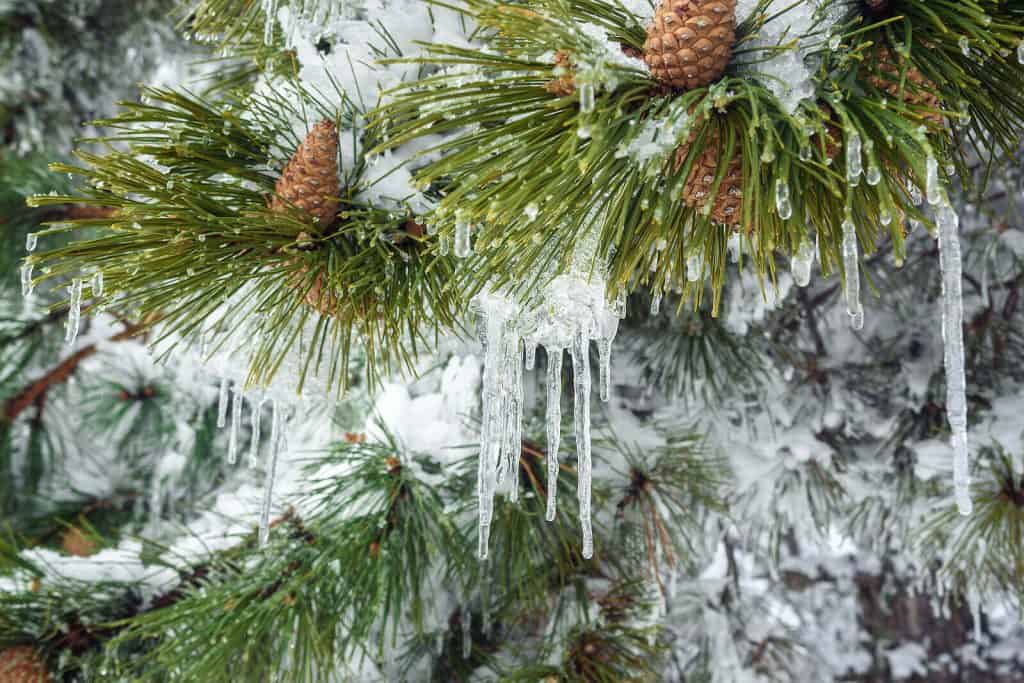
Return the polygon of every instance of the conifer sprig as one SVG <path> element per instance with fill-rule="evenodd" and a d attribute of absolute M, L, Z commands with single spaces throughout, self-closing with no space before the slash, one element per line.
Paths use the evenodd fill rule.
<path fill-rule="evenodd" d="M 45 234 L 78 230 L 85 239 L 28 257 L 43 268 L 35 283 L 89 276 L 102 271 L 106 290 L 101 297 L 86 286 L 89 310 L 113 305 L 139 319 L 160 320 L 160 338 L 196 339 L 205 334 L 247 332 L 245 353 L 251 354 L 250 384 L 268 384 L 287 357 L 299 358 L 300 383 L 314 373 L 333 386 L 344 387 L 354 344 L 365 348 L 367 381 L 408 368 L 422 340 L 433 330 L 455 327 L 458 296 L 447 284 L 451 271 L 449 260 L 425 248 L 430 239 L 406 228 L 412 218 L 407 212 L 374 206 L 362 198 L 364 165 L 358 153 L 355 164 L 341 169 L 343 186 L 338 220 L 330 225 L 314 225 L 301 210 L 274 211 L 270 206 L 277 171 L 299 145 L 287 118 L 332 119 L 344 130 L 361 113 L 342 95 L 343 111 L 330 111 L 299 86 L 286 93 L 238 101 L 226 97 L 215 102 L 184 93 L 149 91 L 150 103 L 127 104 L 124 114 L 106 123 L 114 132 L 101 142 L 111 147 L 105 155 L 79 152 L 85 167 L 56 166 L 58 171 L 81 174 L 88 182 L 80 197 L 39 196 L 36 205 L 77 201 L 114 210 L 113 218 L 73 221 L 52 226 Z M 336 293 L 328 310 L 316 310 L 305 302 L 313 288 Z M 341 143 L 358 148 L 365 143 L 343 132 Z"/>

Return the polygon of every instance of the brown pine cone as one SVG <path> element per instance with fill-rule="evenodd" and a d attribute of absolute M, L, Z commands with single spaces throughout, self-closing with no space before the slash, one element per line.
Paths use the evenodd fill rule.
<path fill-rule="evenodd" d="M 339 140 L 335 124 L 329 120 L 322 120 L 313 127 L 287 164 L 275 186 L 275 194 L 271 201 L 271 210 L 284 211 L 291 207 L 299 208 L 310 214 L 321 228 L 327 228 L 334 222 L 338 210 L 340 187 L 337 158 Z"/>
<path fill-rule="evenodd" d="M 736 26 L 736 0 L 662 0 L 647 31 L 647 38 L 643 47 L 644 58 L 653 77 L 665 85 L 680 89 L 691 89 L 709 84 L 721 77 L 731 58 Z"/>
<path fill-rule="evenodd" d="M 52 680 L 46 663 L 35 648 L 29 645 L 15 645 L 0 652 L 0 683 L 48 683 Z"/>

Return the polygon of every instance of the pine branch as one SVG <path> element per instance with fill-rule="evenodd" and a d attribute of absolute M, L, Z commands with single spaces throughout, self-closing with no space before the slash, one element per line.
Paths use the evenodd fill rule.
<path fill-rule="evenodd" d="M 96 344 L 90 344 L 78 350 L 40 377 L 33 381 L 18 393 L 7 400 L 4 410 L 4 418 L 9 423 L 14 421 L 28 408 L 34 404 L 39 404 L 45 400 L 46 393 L 52 388 L 67 381 L 83 361 L 92 356 L 99 350 Z M 108 342 L 118 342 L 134 338 L 144 331 L 145 325 L 129 325 L 123 330 L 109 338 Z"/>

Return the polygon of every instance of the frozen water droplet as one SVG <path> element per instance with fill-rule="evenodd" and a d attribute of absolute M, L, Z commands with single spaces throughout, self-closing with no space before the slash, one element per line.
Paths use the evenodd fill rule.
<path fill-rule="evenodd" d="M 856 330 L 862 329 L 864 316 L 863 309 L 860 299 L 859 252 L 856 229 L 849 211 L 842 225 L 843 237 L 842 250 L 845 274 L 845 291 L 848 313 L 851 318 L 851 325 Z"/>
<path fill-rule="evenodd" d="M 100 297 L 103 295 L 104 287 L 104 276 L 102 271 L 96 271 L 93 276 L 91 286 L 92 295 L 95 297 Z"/>
<path fill-rule="evenodd" d="M 582 83 L 579 88 L 579 93 L 580 111 L 584 113 L 594 112 L 596 95 L 594 85 L 591 83 Z"/>
<path fill-rule="evenodd" d="M 799 156 L 800 160 L 806 162 L 811 160 L 813 153 L 812 148 L 809 144 L 805 144 L 801 146 L 799 152 Z"/>
<path fill-rule="evenodd" d="M 455 255 L 460 258 L 467 258 L 472 252 L 470 236 L 470 226 L 469 221 L 460 212 L 456 217 L 454 241 L 454 247 Z"/>
<path fill-rule="evenodd" d="M 882 177 L 880 167 L 873 162 L 869 164 L 865 178 L 867 182 L 870 186 L 877 186 L 880 182 Z"/>
<path fill-rule="evenodd" d="M 810 282 L 812 269 L 815 256 L 815 250 L 812 244 L 805 238 L 801 242 L 791 261 L 791 268 L 794 281 L 798 286 L 803 287 L 807 286 Z"/>
<path fill-rule="evenodd" d="M 650 314 L 653 316 L 659 315 L 662 297 L 660 292 L 652 294 L 652 297 L 650 310 Z"/>
<path fill-rule="evenodd" d="M 438 248 L 440 256 L 448 256 L 450 249 L 449 240 L 446 235 L 438 235 Z"/>
<path fill-rule="evenodd" d="M 69 286 L 69 304 L 68 315 L 66 323 L 66 331 L 65 340 L 69 345 L 73 345 L 77 338 L 80 329 L 81 309 L 81 305 L 83 286 L 83 282 L 79 279 L 74 279 Z"/>
<path fill-rule="evenodd" d="M 962 54 L 966 57 L 970 57 L 970 43 L 969 39 L 965 36 L 961 36 L 958 41 L 958 45 L 960 49 Z"/>
<path fill-rule="evenodd" d="M 887 208 L 883 207 L 880 211 L 880 221 L 883 226 L 887 226 L 891 224 L 892 220 L 892 216 Z"/>
<path fill-rule="evenodd" d="M 35 251 L 38 245 L 38 236 L 36 232 L 31 232 L 26 235 L 26 248 L 27 252 L 31 252 Z"/>
<path fill-rule="evenodd" d="M 934 156 L 929 155 L 926 161 L 926 194 L 928 203 L 936 207 L 942 201 L 943 195 L 938 170 L 938 162 Z"/>
<path fill-rule="evenodd" d="M 908 179 L 906 185 L 908 196 L 913 206 L 920 206 L 923 201 L 923 197 L 920 188 L 912 181 Z"/>
<path fill-rule="evenodd" d="M 793 211 L 790 199 L 790 190 L 787 182 L 783 179 L 776 179 L 775 195 L 776 207 L 779 217 L 783 220 L 788 220 L 792 215 Z"/>
<path fill-rule="evenodd" d="M 849 131 L 847 136 L 846 147 L 847 173 L 847 180 L 851 186 L 856 186 L 859 182 L 859 178 L 862 172 L 862 143 L 860 135 L 857 131 Z"/>
<path fill-rule="evenodd" d="M 34 264 L 27 261 L 21 266 L 20 272 L 21 290 L 23 296 L 30 296 L 34 288 L 33 275 Z"/>
<path fill-rule="evenodd" d="M 1017 57 L 1018 63 L 1024 65 L 1024 40 L 1017 46 Z"/>
<path fill-rule="evenodd" d="M 839 49 L 841 42 L 841 36 L 837 34 L 834 34 L 830 36 L 828 44 L 830 50 L 835 51 Z"/>
<path fill-rule="evenodd" d="M 524 213 L 530 221 L 535 221 L 539 213 L 539 206 L 535 203 L 532 202 L 524 208 Z"/>

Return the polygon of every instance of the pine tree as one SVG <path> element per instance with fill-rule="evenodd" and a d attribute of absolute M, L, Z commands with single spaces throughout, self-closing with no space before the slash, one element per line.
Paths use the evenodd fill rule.
<path fill-rule="evenodd" d="M 21 0 L 0 9 L 4 146 L 0 152 L 0 222 L 6 233 L 0 312 L 0 681 L 687 681 L 1019 681 L 1024 553 L 1024 318 L 1019 299 L 1024 280 L 1024 7 L 1016 2 L 668 0 L 658 6 L 602 0 L 337 3 L 318 0 L 198 0 L 189 3 Z"/>

